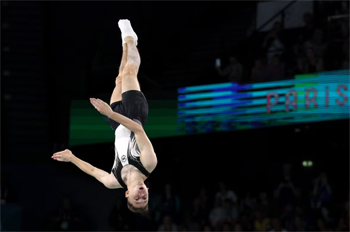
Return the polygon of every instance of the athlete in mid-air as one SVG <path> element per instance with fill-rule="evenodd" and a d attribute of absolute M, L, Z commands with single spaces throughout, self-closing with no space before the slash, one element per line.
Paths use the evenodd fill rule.
<path fill-rule="evenodd" d="M 53 154 L 52 158 L 58 161 L 71 162 L 88 174 L 94 177 L 108 188 L 112 189 L 121 188 L 128 189 L 125 193 L 128 207 L 132 212 L 139 213 L 145 213 L 148 209 L 148 189 L 144 182 L 157 165 L 157 158 L 152 145 L 147 136 L 143 128 L 146 122 L 148 115 L 148 104 L 146 98 L 140 90 L 140 86 L 137 77 L 140 64 L 140 58 L 139 53 L 136 47 L 138 38 L 132 28 L 129 20 L 120 20 L 118 23 L 122 36 L 123 53 L 115 88 L 114 88 L 109 105 L 100 99 L 90 98 L 91 104 L 102 114 L 108 117 L 111 125 L 115 132 L 115 159 L 111 174 L 97 168 L 73 155 L 69 149 Z"/>

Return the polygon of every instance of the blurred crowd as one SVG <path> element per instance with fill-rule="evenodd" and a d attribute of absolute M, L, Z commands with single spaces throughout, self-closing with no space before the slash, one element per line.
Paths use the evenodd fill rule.
<path fill-rule="evenodd" d="M 275 21 L 271 30 L 266 34 L 262 40 L 256 41 L 258 45 L 257 49 L 250 54 L 248 58 L 244 59 L 245 63 L 241 63 L 238 56 L 234 54 L 229 56 L 228 63 L 224 68 L 219 64 L 215 65 L 220 76 L 225 77 L 227 81 L 232 81 L 240 83 L 254 83 L 292 79 L 295 75 L 342 69 L 349 69 L 349 2 L 345 1 L 333 2 L 332 7 L 329 7 L 326 2 L 317 4 L 315 15 L 308 13 L 303 14 L 303 20 L 304 24 L 302 28 L 294 29 L 284 29 L 281 21 Z M 256 48 L 253 43 L 249 46 Z M 240 56 L 247 57 L 247 53 Z M 335 15 L 338 17 L 329 18 Z"/>
<path fill-rule="evenodd" d="M 303 181 L 306 185 L 298 182 L 293 176 L 291 165 L 286 164 L 279 183 L 274 188 L 263 190 L 259 192 L 247 192 L 241 196 L 237 195 L 233 189 L 234 183 L 220 181 L 215 192 L 211 193 L 205 188 L 200 189 L 196 196 L 188 200 L 180 196 L 175 192 L 170 184 L 166 184 L 162 193 L 154 192 L 151 183 L 146 183 L 150 188 L 149 212 L 145 215 L 136 215 L 129 213 L 122 199 L 117 199 L 110 217 L 110 224 L 114 231 L 130 230 L 153 231 L 272 231 L 349 231 L 349 198 L 334 200 L 333 195 L 334 187 L 327 177 L 327 173 L 320 173 L 313 179 Z"/>
<path fill-rule="evenodd" d="M 156 191 L 151 182 L 147 179 L 146 184 L 149 188 L 149 211 L 144 214 L 134 214 L 126 207 L 126 199 L 122 197 L 116 197 L 112 209 L 109 214 L 108 223 L 111 230 L 116 231 L 272 231 L 349 231 L 349 192 L 339 194 L 339 186 L 335 186 L 328 178 L 327 174 L 323 172 L 309 178 L 305 177 L 301 180 L 293 173 L 291 165 L 285 163 L 281 177 L 277 175 L 275 187 L 271 180 L 264 183 L 265 188 L 257 191 L 250 188 L 245 189 L 239 195 L 235 191 L 235 183 L 228 181 L 220 181 L 209 188 L 199 188 L 197 192 L 184 192 L 180 186 L 176 192 L 172 184 L 165 184 L 162 190 Z M 90 229 L 84 212 L 67 196 L 63 196 L 55 211 L 53 208 L 43 225 L 46 231 L 82 231 Z M 6 179 L 6 175 L 2 175 L 1 203 L 3 208 L 9 202 L 17 202 L 16 193 Z M 346 196 L 341 198 L 333 196 L 338 191 L 337 196 Z M 258 177 L 255 181 L 262 181 Z"/>
<path fill-rule="evenodd" d="M 88 227 L 84 218 L 83 214 L 80 209 L 73 205 L 69 196 L 63 196 L 61 201 L 58 205 L 57 208 L 52 211 L 48 216 L 45 223 L 45 229 L 51 231 L 83 231 L 89 228 Z"/>

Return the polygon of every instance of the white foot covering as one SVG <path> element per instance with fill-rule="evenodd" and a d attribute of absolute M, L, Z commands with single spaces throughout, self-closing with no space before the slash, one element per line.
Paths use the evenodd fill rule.
<path fill-rule="evenodd" d="M 125 19 L 121 20 L 119 20 L 118 25 L 121 31 L 122 35 L 122 45 L 127 42 L 124 39 L 128 36 L 132 36 L 134 39 L 135 45 L 137 45 L 137 42 L 138 38 L 136 34 L 132 28 L 129 20 Z"/>

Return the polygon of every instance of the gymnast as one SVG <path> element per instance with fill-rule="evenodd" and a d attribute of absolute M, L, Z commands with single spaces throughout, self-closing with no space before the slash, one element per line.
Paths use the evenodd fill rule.
<path fill-rule="evenodd" d="M 126 188 L 125 196 L 127 199 L 127 205 L 130 210 L 135 213 L 144 213 L 148 211 L 148 189 L 144 182 L 157 165 L 157 158 L 152 145 L 143 128 L 147 120 L 148 114 L 148 104 L 144 95 L 140 90 L 140 86 L 137 77 L 140 64 L 140 56 L 136 47 L 138 38 L 136 34 L 132 28 L 129 20 L 119 20 L 118 25 L 121 31 L 122 37 L 123 54 L 115 87 L 110 100 L 110 105 L 99 99 L 90 98 L 91 104 L 102 114 L 108 117 L 112 128 L 115 130 L 115 159 L 111 174 L 97 168 L 73 155 L 69 149 L 53 154 L 52 158 L 57 161 L 70 162 L 74 164 L 86 173 L 94 177 L 109 189 Z"/>

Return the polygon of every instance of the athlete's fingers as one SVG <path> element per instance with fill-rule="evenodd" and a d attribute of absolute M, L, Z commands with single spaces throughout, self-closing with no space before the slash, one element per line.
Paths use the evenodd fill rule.
<path fill-rule="evenodd" d="M 103 105 L 104 102 L 102 100 L 98 99 L 90 98 L 91 103 L 95 108 L 96 109 L 100 112 L 101 112 Z"/>
<path fill-rule="evenodd" d="M 99 99 L 94 99 L 94 102 L 98 105 L 104 104 L 103 103 L 103 101 Z"/>
<path fill-rule="evenodd" d="M 100 103 L 96 100 L 93 100 L 93 104 L 97 106 L 99 106 Z"/>
<path fill-rule="evenodd" d="M 90 98 L 90 101 L 93 103 L 97 102 L 96 101 L 96 99 L 92 98 Z"/>
<path fill-rule="evenodd" d="M 97 106 L 95 101 L 91 101 L 91 103 L 96 109 L 96 105 Z"/>

